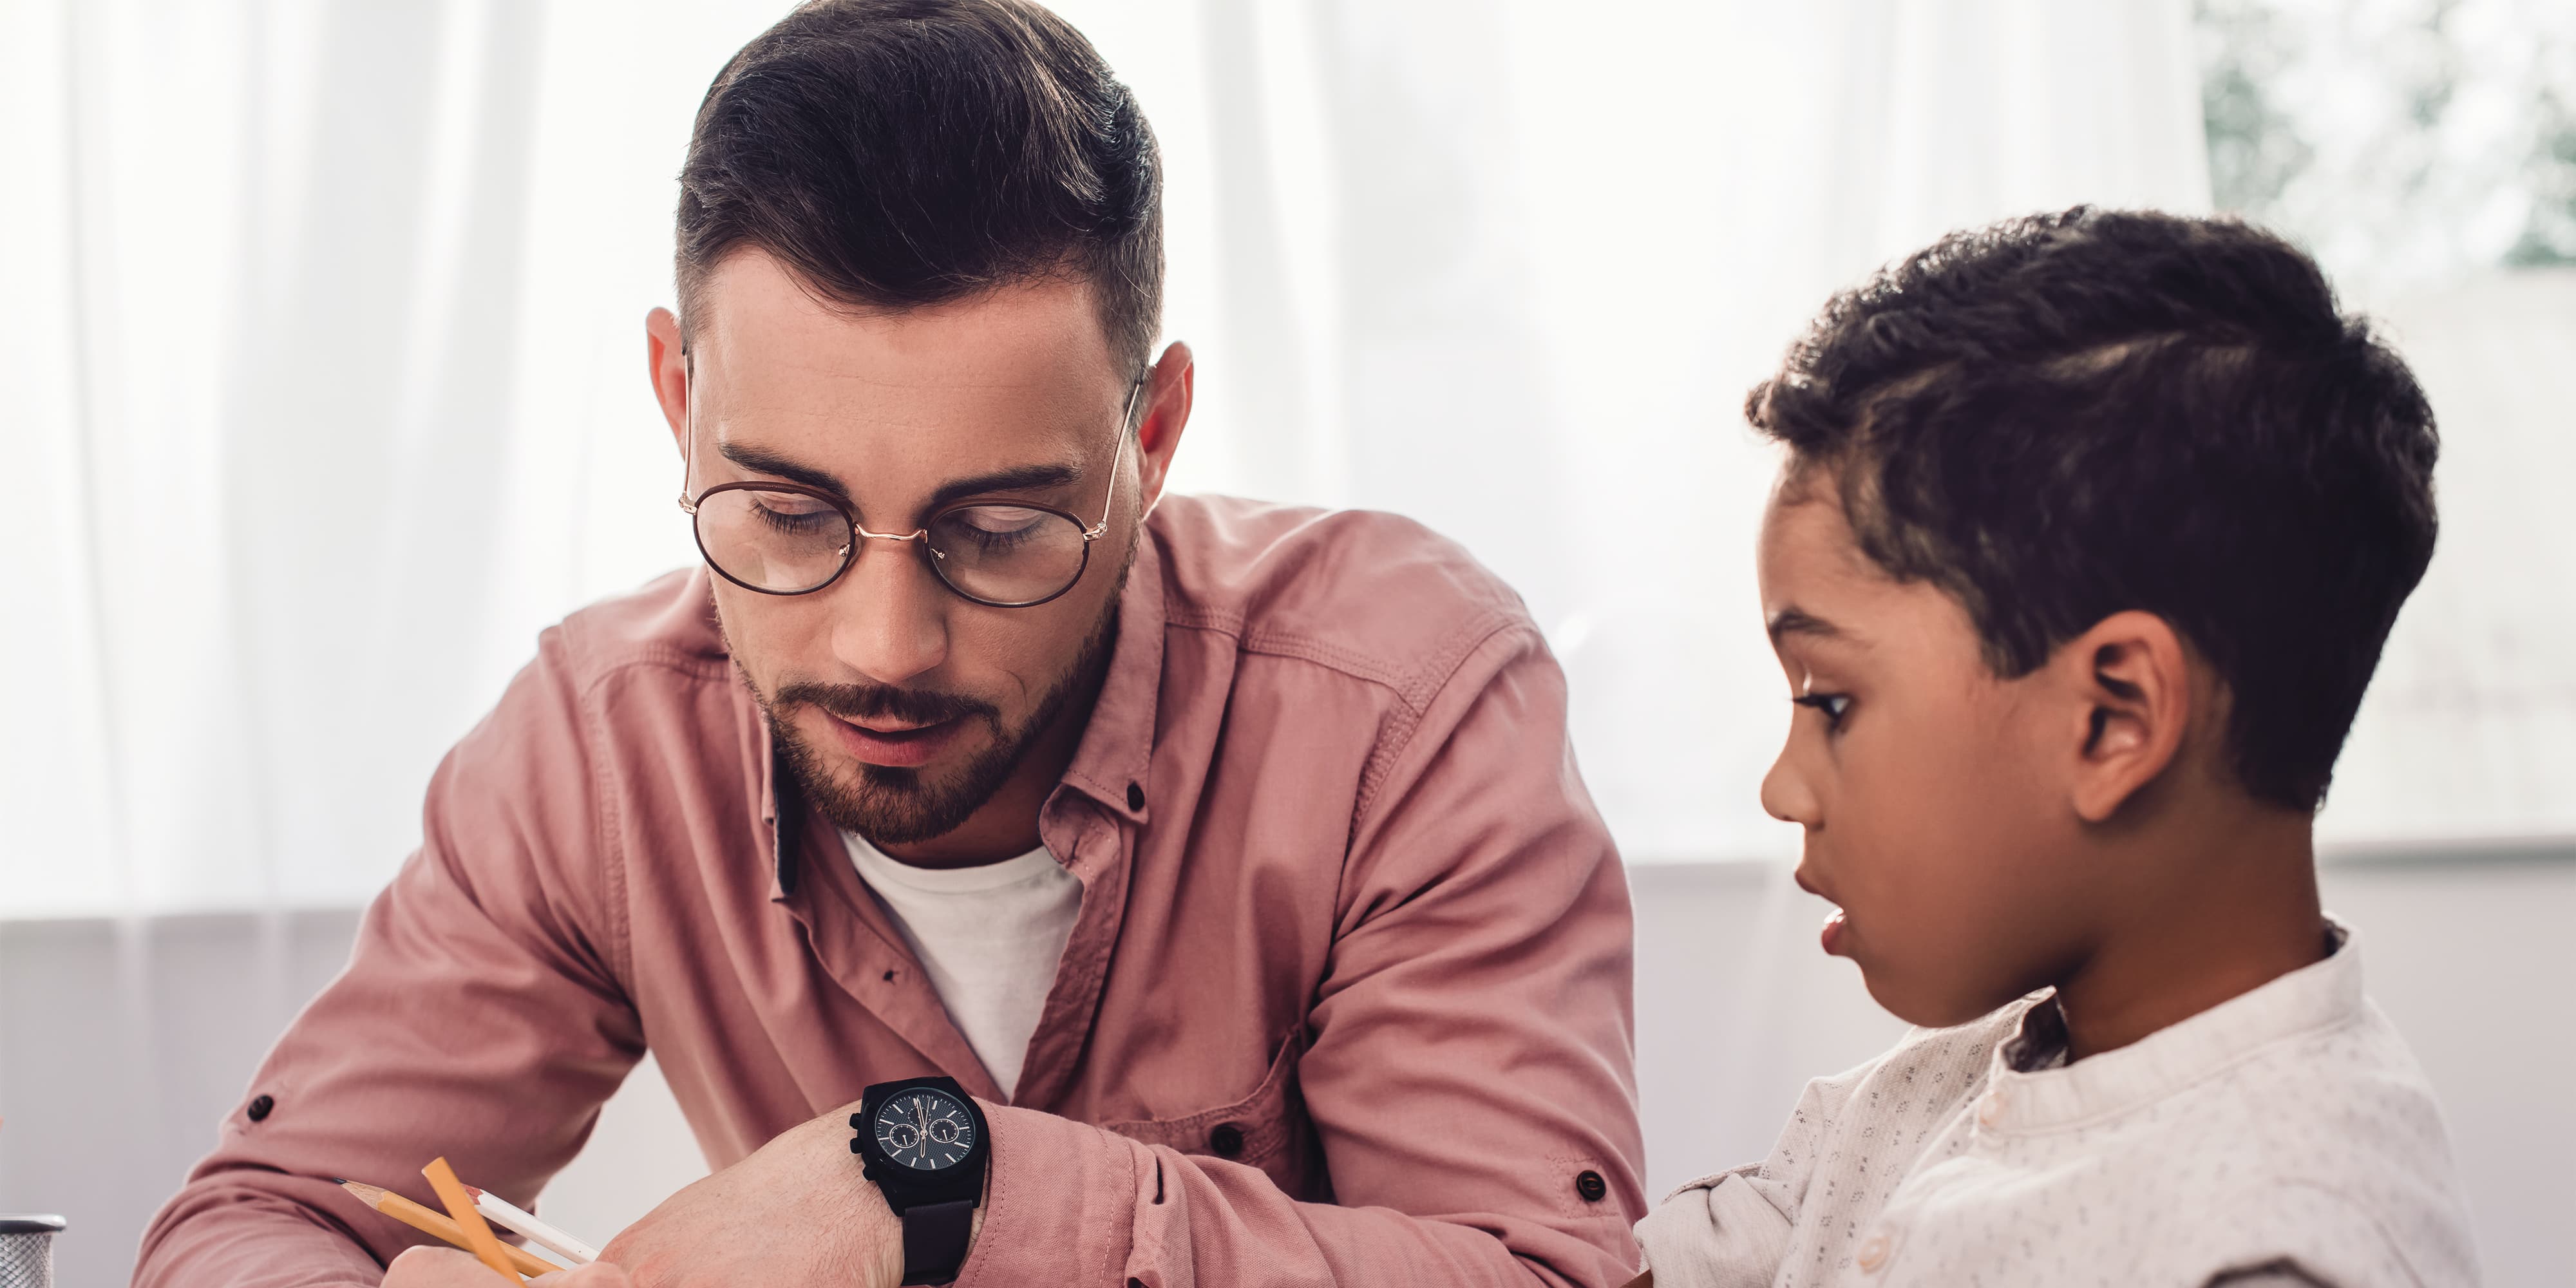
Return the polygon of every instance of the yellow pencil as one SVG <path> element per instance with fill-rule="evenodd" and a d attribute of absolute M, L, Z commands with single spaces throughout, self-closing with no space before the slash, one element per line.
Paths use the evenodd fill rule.
<path fill-rule="evenodd" d="M 523 1283 L 503 1251 L 503 1246 L 494 1235 L 444 1156 L 432 1160 L 423 1171 L 450 1216 L 464 1233 L 468 1246 L 482 1262 L 516 1286 Z"/>
<path fill-rule="evenodd" d="M 461 1249 L 471 1250 L 462 1229 L 449 1217 L 381 1187 L 343 1179 L 338 1182 L 344 1190 L 372 1209 Z M 523 1250 L 504 1244 L 503 1251 L 517 1270 L 532 1277 L 564 1269 Z"/>

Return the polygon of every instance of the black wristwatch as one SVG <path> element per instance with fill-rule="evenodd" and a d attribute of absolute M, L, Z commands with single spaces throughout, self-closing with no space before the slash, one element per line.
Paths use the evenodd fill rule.
<path fill-rule="evenodd" d="M 860 1111 L 849 1118 L 855 1134 L 849 1148 L 863 1160 L 865 1177 L 875 1182 L 903 1226 L 904 1284 L 948 1284 L 958 1276 L 968 1249 L 974 1211 L 980 1203 L 990 1159 L 987 1125 L 978 1105 L 953 1078 L 925 1077 L 873 1085 L 865 1089 Z"/>

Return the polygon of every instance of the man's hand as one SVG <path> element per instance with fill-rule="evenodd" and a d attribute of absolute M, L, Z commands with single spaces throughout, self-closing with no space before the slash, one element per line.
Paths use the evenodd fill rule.
<path fill-rule="evenodd" d="M 759 1285 L 835 1284 L 869 1288 L 897 1288 L 902 1276 L 901 1226 L 848 1148 L 854 1103 L 786 1131 L 741 1162 L 683 1189 L 611 1241 L 602 1257 L 624 1267 L 636 1288 L 752 1288 Z"/>
<path fill-rule="evenodd" d="M 399 1255 L 389 1266 L 382 1288 L 495 1288 L 500 1278 L 470 1253 L 448 1248 L 416 1246 Z M 615 1264 L 604 1261 L 545 1275 L 529 1282 L 547 1288 L 632 1288 L 634 1282 Z"/>

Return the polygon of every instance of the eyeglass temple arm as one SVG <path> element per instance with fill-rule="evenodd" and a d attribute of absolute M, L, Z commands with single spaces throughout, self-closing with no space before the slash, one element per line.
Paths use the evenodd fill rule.
<path fill-rule="evenodd" d="M 693 473 L 693 457 L 695 416 L 694 355 L 689 352 L 684 341 L 681 353 L 684 368 L 683 481 L 678 500 L 682 512 L 695 516 L 696 505 L 688 490 Z"/>
<path fill-rule="evenodd" d="M 1122 416 L 1120 436 L 1113 450 L 1111 485 L 1106 496 L 1101 520 L 1084 533 L 1085 542 L 1095 540 L 1105 533 L 1115 502 L 1115 476 L 1128 436 L 1138 428 L 1135 416 L 1137 401 L 1147 386 L 1151 371 L 1139 372 L 1134 382 Z"/>

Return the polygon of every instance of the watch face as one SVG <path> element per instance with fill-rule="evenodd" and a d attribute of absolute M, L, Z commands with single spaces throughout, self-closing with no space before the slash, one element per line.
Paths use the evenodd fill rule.
<path fill-rule="evenodd" d="M 942 1171 L 960 1164 L 976 1145 L 974 1120 L 966 1105 L 950 1094 L 933 1088 L 914 1087 L 896 1093 L 878 1107 L 872 1123 L 873 1135 L 882 1154 L 899 1166 L 927 1172 Z"/>

